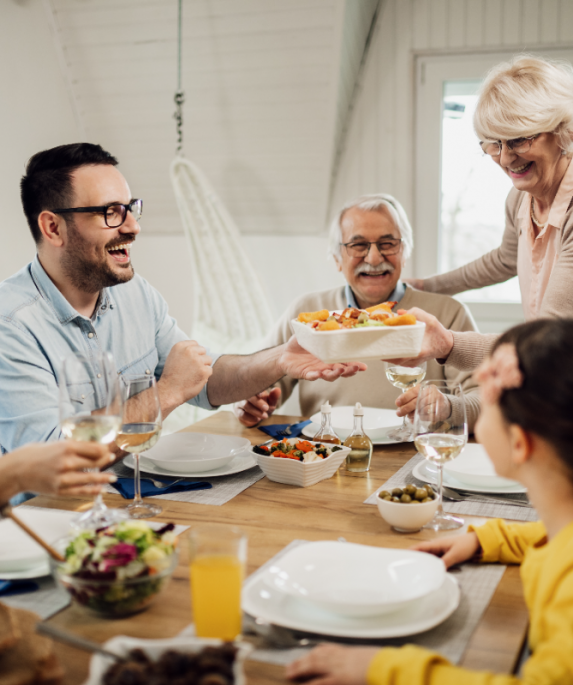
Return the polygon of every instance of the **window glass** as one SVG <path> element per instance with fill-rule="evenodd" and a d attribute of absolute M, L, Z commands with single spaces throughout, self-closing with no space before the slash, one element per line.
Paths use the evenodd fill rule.
<path fill-rule="evenodd" d="M 512 186 L 511 181 L 492 159 L 482 153 L 472 123 L 480 80 L 453 80 L 444 82 L 442 118 L 440 237 L 440 272 L 445 272 L 461 266 L 499 246 L 503 235 L 505 219 L 505 199 Z M 459 294 L 459 299 L 471 301 L 521 302 L 517 277 L 504 283 Z"/>

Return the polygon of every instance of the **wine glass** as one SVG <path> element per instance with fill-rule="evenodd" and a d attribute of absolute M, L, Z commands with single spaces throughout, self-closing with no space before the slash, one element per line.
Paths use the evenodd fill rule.
<path fill-rule="evenodd" d="M 161 406 L 155 377 L 147 375 L 139 376 L 123 376 L 124 404 L 123 421 L 116 438 L 116 444 L 122 449 L 133 454 L 134 458 L 134 499 L 126 508 L 130 516 L 137 519 L 152 517 L 162 512 L 162 507 L 156 504 L 144 502 L 141 496 L 140 469 L 140 453 L 149 449 L 155 445 L 161 433 L 162 421 Z"/>
<path fill-rule="evenodd" d="M 443 467 L 445 463 L 457 457 L 466 445 L 468 437 L 468 430 L 464 394 L 460 384 L 449 384 L 445 381 L 428 380 L 422 383 L 418 395 L 414 421 L 415 444 L 419 452 L 427 459 L 437 465 L 439 477 L 439 498 L 437 511 L 433 519 L 424 527 L 437 531 L 457 529 L 465 523 L 462 518 L 447 514 L 443 510 Z"/>
<path fill-rule="evenodd" d="M 400 389 L 405 391 L 418 385 L 425 377 L 427 369 L 427 363 L 423 362 L 414 367 L 409 367 L 401 366 L 391 362 L 384 362 L 386 375 L 391 384 Z M 388 432 L 387 437 L 396 441 L 405 442 L 411 440 L 412 434 L 411 428 L 407 424 L 405 415 L 401 426 L 393 430 Z"/>
<path fill-rule="evenodd" d="M 108 444 L 113 442 L 121 425 L 122 399 L 117 374 L 112 356 L 107 352 L 88 357 L 75 354 L 70 355 L 63 360 L 59 385 L 59 411 L 61 431 L 66 439 L 70 439 Z M 78 528 L 85 529 L 101 528 L 128 518 L 123 510 L 106 508 L 101 493 L 96 496 L 91 508 L 74 519 L 71 524 Z M 90 393 L 94 393 L 98 409 L 93 412 L 86 401 L 86 396 Z M 92 375 L 97 374 L 97 379 L 93 384 L 90 378 L 90 370 Z M 93 472 L 98 469 L 88 469 Z"/>

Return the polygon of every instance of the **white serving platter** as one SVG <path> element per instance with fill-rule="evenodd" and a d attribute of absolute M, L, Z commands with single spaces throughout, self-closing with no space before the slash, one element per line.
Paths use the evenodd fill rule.
<path fill-rule="evenodd" d="M 348 617 L 378 616 L 396 611 L 438 590 L 443 584 L 446 573 L 443 561 L 426 553 L 400 549 L 392 549 L 335 541 L 320 541 L 300 545 L 289 551 L 263 574 L 263 579 L 271 586 L 304 602 L 308 602 L 325 611 Z"/>
<path fill-rule="evenodd" d="M 321 360 L 326 363 L 361 361 L 371 361 L 387 359 L 416 357 L 420 352 L 425 329 L 425 323 L 419 322 L 413 325 L 401 326 L 376 326 L 328 331 L 318 331 L 296 319 L 291 321 L 291 327 L 298 342 L 302 347 Z"/>
<path fill-rule="evenodd" d="M 527 493 L 527 489 L 520 484 L 513 486 L 502 486 L 498 487 L 488 486 L 474 486 L 462 483 L 448 474 L 444 473 L 443 484 L 448 487 L 453 489 L 477 493 L 504 494 L 523 494 Z M 437 468 L 430 462 L 425 460 L 414 467 L 412 474 L 414 477 L 422 481 L 437 486 L 438 480 Z"/>
<path fill-rule="evenodd" d="M 140 468 L 142 472 L 153 475 L 171 477 L 177 476 L 186 477 L 211 477 L 231 475 L 245 471 L 256 466 L 256 461 L 250 452 L 246 451 L 236 455 L 228 464 L 222 467 L 208 471 L 201 471 L 196 473 L 192 473 L 188 471 L 172 471 L 162 468 L 155 463 L 147 460 L 143 454 L 140 458 Z M 123 462 L 130 469 L 134 469 L 134 459 L 133 455 L 128 455 Z"/>
<path fill-rule="evenodd" d="M 159 439 L 156 445 L 144 453 L 145 460 L 152 462 L 160 468 L 168 471 L 192 475 L 204 472 L 211 472 L 230 463 L 236 454 L 250 446 L 250 440 L 240 437 L 203 433 L 181 432 L 168 435 Z"/>
<path fill-rule="evenodd" d="M 393 613 L 368 617 L 343 617 L 320 609 L 269 586 L 261 574 L 255 574 L 244 583 L 242 595 L 242 607 L 245 612 L 252 616 L 280 626 L 321 635 L 355 638 L 387 638 L 407 636 L 423 632 L 441 624 L 457 609 L 460 599 L 460 592 L 458 584 L 452 575 L 446 574 L 444 582 L 440 589 Z"/>
<path fill-rule="evenodd" d="M 518 482 L 498 476 L 496 472 L 493 464 L 484 447 L 480 444 L 475 443 L 466 445 L 461 453 L 458 457 L 444 465 L 444 473 L 467 485 L 482 487 L 513 487 L 521 485 Z"/>

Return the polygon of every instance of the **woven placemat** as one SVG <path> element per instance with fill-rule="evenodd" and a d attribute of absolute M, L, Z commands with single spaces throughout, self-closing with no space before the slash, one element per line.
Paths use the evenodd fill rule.
<path fill-rule="evenodd" d="M 452 502 L 444 500 L 443 509 L 447 512 L 456 514 L 486 517 L 510 519 L 520 521 L 539 521 L 539 516 L 533 507 L 511 506 L 511 498 L 515 497 L 516 501 L 523 501 L 523 495 L 507 495 L 507 502 L 484 503 L 480 501 L 480 495 L 476 493 L 475 498 L 469 497 L 464 502 Z M 365 504 L 376 504 L 377 493 L 382 490 L 397 487 L 401 487 L 408 483 L 412 483 L 421 486 L 426 484 L 413 476 L 413 470 L 424 458 L 421 454 L 416 454 L 398 471 L 365 500 Z"/>
<path fill-rule="evenodd" d="M 374 646 L 399 646 L 407 644 L 416 644 L 438 652 L 455 664 L 459 663 L 479 622 L 493 595 L 502 577 L 506 567 L 498 564 L 471 564 L 467 563 L 451 572 L 458 582 L 461 590 L 461 598 L 459 607 L 446 621 L 432 629 L 421 634 L 401 638 L 374 640 L 341 640 L 328 636 L 318 636 L 296 632 L 297 637 L 306 636 L 314 641 L 335 642 L 342 641 L 346 644 Z M 248 658 L 273 664 L 286 665 L 308 653 L 310 647 L 289 649 L 269 648 L 255 648 Z M 287 552 L 308 541 L 295 540 L 255 572 L 254 576 L 263 573 L 266 569 L 274 564 Z"/>

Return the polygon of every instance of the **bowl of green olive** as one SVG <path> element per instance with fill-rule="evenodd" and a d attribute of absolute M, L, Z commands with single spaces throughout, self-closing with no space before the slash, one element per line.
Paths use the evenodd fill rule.
<path fill-rule="evenodd" d="M 399 532 L 416 532 L 432 519 L 438 507 L 438 497 L 429 484 L 419 487 L 413 484 L 409 484 L 402 487 L 379 491 L 376 499 L 379 512 L 383 519 Z"/>

